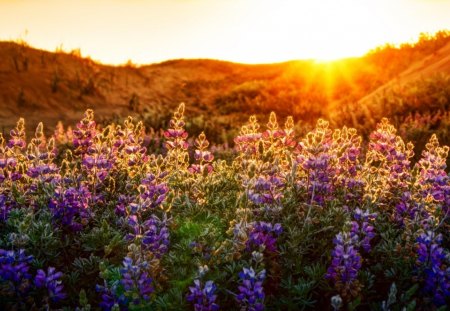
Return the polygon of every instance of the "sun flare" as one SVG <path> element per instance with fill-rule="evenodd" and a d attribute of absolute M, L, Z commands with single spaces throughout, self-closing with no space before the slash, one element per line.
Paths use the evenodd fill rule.
<path fill-rule="evenodd" d="M 147 63 L 179 58 L 209 58 L 248 63 L 260 63 L 279 62 L 294 59 L 314 59 L 324 61 L 346 57 L 359 56 L 374 48 L 387 42 L 398 43 L 416 39 L 420 32 L 433 32 L 450 27 L 450 21 L 447 14 L 450 10 L 450 1 L 400 0 L 396 1 L 384 0 L 323 0 L 319 1 L 305 0 L 237 0 L 233 1 L 217 0 L 164 0 L 130 1 L 118 0 L 106 2 L 102 0 L 90 1 L 45 0 L 41 1 L 0 1 L 0 40 L 16 39 L 21 37 L 33 46 L 49 50 L 61 47 L 65 50 L 80 49 L 83 55 L 106 63 L 115 64 L 125 63 L 129 59 L 136 63 Z"/>

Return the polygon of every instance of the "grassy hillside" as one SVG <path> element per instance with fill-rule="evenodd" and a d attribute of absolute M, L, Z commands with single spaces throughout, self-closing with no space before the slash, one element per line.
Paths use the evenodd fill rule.
<path fill-rule="evenodd" d="M 117 121 L 130 114 L 143 120 L 146 126 L 155 128 L 166 127 L 172 110 L 181 102 L 187 103 L 188 129 L 195 134 L 203 130 L 213 142 L 232 142 L 231 138 L 250 113 L 260 118 L 273 110 L 281 117 L 292 115 L 298 124 L 306 129 L 320 117 L 331 120 L 334 125 L 350 124 L 366 134 L 384 115 L 396 119 L 426 112 L 433 116 L 439 111 L 447 111 L 450 46 L 450 34 L 444 31 L 431 36 L 422 35 L 415 44 L 405 44 L 398 47 L 388 45 L 377 49 L 362 57 L 322 63 L 309 60 L 260 65 L 247 65 L 214 60 L 174 60 L 152 65 L 138 66 L 131 64 L 120 66 L 106 66 L 80 56 L 79 50 L 68 53 L 57 52 L 53 53 L 31 48 L 24 43 L 0 42 L 0 130 L 7 131 L 12 128 L 19 116 L 25 117 L 30 129 L 42 120 L 51 130 L 59 119 L 69 125 L 80 119 L 85 109 L 93 108 L 101 122 Z M 418 87 L 422 95 L 416 98 L 413 104 L 397 104 L 403 97 L 416 96 L 408 94 Z M 415 83 L 415 87 L 405 86 L 407 83 Z M 438 78 L 434 77 L 437 73 L 442 75 Z"/>

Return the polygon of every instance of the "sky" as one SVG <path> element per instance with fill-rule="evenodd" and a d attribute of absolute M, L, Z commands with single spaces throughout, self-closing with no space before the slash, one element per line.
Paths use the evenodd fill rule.
<path fill-rule="evenodd" d="M 54 51 L 57 47 L 67 51 L 80 48 L 82 56 L 87 56 L 106 64 L 122 64 L 130 60 L 137 64 L 145 64 L 180 58 L 212 58 L 247 63 L 267 63 L 298 59 L 310 59 L 327 60 L 362 55 L 369 50 L 385 43 L 413 42 L 421 32 L 433 33 L 439 30 L 450 29 L 450 0 L 108 0 L 0 0 L 0 40 L 24 40 L 34 47 Z"/>

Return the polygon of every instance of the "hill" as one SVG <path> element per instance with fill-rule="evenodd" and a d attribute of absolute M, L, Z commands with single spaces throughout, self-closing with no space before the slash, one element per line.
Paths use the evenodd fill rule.
<path fill-rule="evenodd" d="M 172 112 L 181 101 L 186 103 L 188 119 L 188 128 L 192 134 L 204 129 L 208 137 L 214 142 L 228 142 L 250 113 L 265 118 L 270 111 L 274 111 L 281 117 L 292 115 L 305 129 L 321 117 L 331 119 L 334 125 L 350 124 L 363 131 L 369 128 L 383 116 L 395 115 L 390 110 L 393 106 L 380 112 L 380 98 L 402 85 L 421 79 L 427 79 L 439 73 L 446 77 L 449 73 L 450 37 L 448 32 L 441 32 L 431 36 L 422 36 L 418 42 L 397 47 L 388 45 L 375 50 L 364 57 L 321 63 L 310 60 L 293 61 L 271 64 L 252 65 L 205 59 L 189 60 L 172 60 L 157 64 L 138 66 L 131 64 L 120 66 L 107 66 L 82 57 L 77 50 L 70 53 L 44 51 L 32 48 L 23 43 L 0 42 L 0 123 L 4 132 L 13 127 L 19 116 L 26 117 L 30 132 L 39 121 L 44 121 L 48 129 L 53 129 L 59 119 L 70 126 L 80 119 L 85 109 L 94 108 L 98 122 L 117 121 L 130 114 L 143 120 L 147 126 L 157 128 L 166 126 Z"/>
<path fill-rule="evenodd" d="M 375 91 L 363 97 L 359 102 L 361 106 L 374 101 L 374 97 L 376 97 L 390 89 L 421 79 L 425 79 L 434 76 L 438 73 L 448 75 L 450 74 L 450 42 L 437 51 L 410 65 L 406 70 L 402 72 L 396 77 L 390 81 L 376 89 Z"/>
<path fill-rule="evenodd" d="M 0 123 L 5 127 L 10 127 L 19 116 L 24 116 L 31 124 L 41 120 L 53 125 L 58 119 L 70 123 L 79 119 L 86 108 L 93 108 L 101 118 L 110 118 L 149 111 L 155 114 L 169 114 L 172 108 L 184 100 L 189 108 L 196 111 L 200 105 L 206 112 L 219 93 L 228 92 L 234 84 L 239 84 L 251 80 L 272 79 L 282 73 L 287 64 L 261 65 L 248 65 L 209 60 L 175 60 L 153 65 L 138 67 L 132 65 L 118 66 L 108 66 L 97 63 L 87 58 L 82 58 L 75 53 L 53 53 L 35 49 L 22 44 L 10 42 L 0 42 L 0 117 Z"/>
<path fill-rule="evenodd" d="M 410 63 L 408 67 L 390 80 L 358 100 L 351 102 L 341 102 L 337 101 L 330 105 L 329 118 L 336 126 L 348 125 L 357 128 L 359 132 L 366 136 L 370 133 L 371 129 L 384 117 L 389 117 L 406 141 L 412 141 L 420 150 L 434 132 L 442 143 L 449 145 L 450 143 L 450 42 L 436 51 L 416 61 Z M 416 152 L 416 158 L 420 156 L 420 152 Z"/>

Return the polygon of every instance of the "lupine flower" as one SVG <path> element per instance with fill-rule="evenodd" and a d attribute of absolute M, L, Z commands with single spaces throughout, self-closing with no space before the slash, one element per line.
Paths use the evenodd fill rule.
<path fill-rule="evenodd" d="M 110 311 L 115 305 L 119 306 L 120 302 L 124 301 L 123 300 L 119 301 L 119 300 L 115 294 L 116 290 L 116 287 L 113 289 L 108 288 L 108 286 L 104 286 L 96 284 L 96 292 L 100 293 L 101 295 L 101 301 L 99 304 L 100 308 L 105 311 Z M 126 301 L 123 302 L 126 303 Z"/>
<path fill-rule="evenodd" d="M 317 123 L 315 130 L 311 132 L 302 140 L 298 146 L 296 161 L 300 168 L 300 175 L 297 183 L 300 188 L 306 188 L 308 195 L 308 202 L 322 205 L 326 202 L 324 201 L 330 200 L 333 192 L 333 180 L 336 173 L 336 169 L 332 164 L 333 159 L 329 152 L 332 146 L 332 133 L 328 126 L 328 122 L 320 119 Z"/>
<path fill-rule="evenodd" d="M 247 209 L 237 209 L 236 213 L 237 215 L 236 219 L 235 219 L 230 222 L 230 226 L 227 232 L 231 237 L 232 241 L 233 251 L 233 257 L 238 258 L 240 257 L 242 252 L 247 248 L 248 237 L 250 229 L 250 224 L 246 221 L 247 217 L 251 210 Z"/>
<path fill-rule="evenodd" d="M 364 211 L 358 208 L 355 211 L 353 216 L 355 220 L 352 223 L 350 234 L 353 237 L 357 236 L 359 240 L 360 245 L 366 252 L 370 252 L 371 248 L 370 242 L 375 236 L 374 228 L 371 224 L 378 215 L 375 213 L 370 213 L 368 210 Z"/>
<path fill-rule="evenodd" d="M 25 135 L 25 121 L 21 118 L 17 123 L 16 128 L 10 131 L 10 139 L 5 147 L 4 144 L 3 135 L 0 140 L 1 144 L 0 145 L 0 178 L 2 183 L 6 181 L 12 182 L 19 187 L 23 185 L 23 178 L 27 170 L 27 160 L 23 152 L 26 146 Z M 25 192 L 27 189 L 21 189 Z"/>
<path fill-rule="evenodd" d="M 72 187 L 66 189 L 59 187 L 55 189 L 54 197 L 49 201 L 49 207 L 53 214 L 55 219 L 59 220 L 63 226 L 75 231 L 80 231 L 90 218 L 91 212 L 89 208 L 89 203 L 91 198 L 91 194 L 87 188 L 82 186 L 76 188 Z"/>
<path fill-rule="evenodd" d="M 26 153 L 27 163 L 27 169 L 26 174 L 31 180 L 31 184 L 28 189 L 33 195 L 40 184 L 50 183 L 54 184 L 60 179 L 59 168 L 53 162 L 57 154 L 54 138 L 51 138 L 47 143 L 43 131 L 43 124 L 39 123 L 36 129 L 35 136 L 28 145 Z"/>
<path fill-rule="evenodd" d="M 281 191 L 284 187 L 285 184 L 282 179 L 273 172 L 271 173 L 273 174 L 261 175 L 249 181 L 248 188 L 248 199 L 256 205 L 267 206 L 269 209 L 271 205 L 279 205 L 281 199 L 283 195 Z"/>
<path fill-rule="evenodd" d="M 395 207 L 395 214 L 394 212 L 395 219 L 398 223 L 403 225 L 405 224 L 405 220 L 410 219 L 410 220 L 415 219 L 416 215 L 421 211 L 419 208 L 419 204 L 413 197 L 411 191 L 405 191 L 401 196 L 399 201 Z"/>
<path fill-rule="evenodd" d="M 267 128 L 261 135 L 263 147 L 266 150 L 272 149 L 276 149 L 281 142 L 279 139 L 284 136 L 284 131 L 279 128 L 275 112 L 271 112 L 269 117 L 269 121 L 267 124 Z"/>
<path fill-rule="evenodd" d="M 271 155 L 271 159 L 275 160 L 280 169 L 280 172 L 283 176 L 289 173 L 291 169 L 291 159 L 293 150 L 297 143 L 294 139 L 294 123 L 292 117 L 288 117 L 285 123 L 284 130 L 279 127 L 275 112 L 270 112 L 269 121 L 267 124 L 267 128 L 261 135 L 261 141 L 263 149 L 265 155 Z"/>
<path fill-rule="evenodd" d="M 14 205 L 14 203 L 10 201 L 10 197 L 3 193 L 1 193 L 0 196 L 0 220 L 4 222 L 5 221 L 7 220 L 10 212 Z"/>
<path fill-rule="evenodd" d="M 446 304 L 446 299 L 450 298 L 450 257 L 440 245 L 442 242 L 442 234 L 436 235 L 430 230 L 419 235 L 417 239 L 417 252 L 418 254 L 417 265 L 423 269 L 424 277 L 424 292 L 432 296 L 435 303 L 438 306 Z"/>
<path fill-rule="evenodd" d="M 278 164 L 279 171 L 282 176 L 285 176 L 291 173 L 294 156 L 294 150 L 297 145 L 297 141 L 295 139 L 294 126 L 294 122 L 293 118 L 289 116 L 286 120 L 283 130 L 276 130 L 269 135 L 269 138 L 271 134 L 275 139 L 275 143 L 274 148 L 271 148 L 271 152 L 274 152 L 274 158 Z M 268 130 L 271 131 L 272 126 L 269 118 Z M 267 134 L 262 133 L 264 139 Z"/>
<path fill-rule="evenodd" d="M 60 280 L 63 274 L 60 272 L 56 272 L 55 268 L 49 266 L 47 273 L 46 273 L 41 269 L 38 270 L 34 281 L 37 288 L 47 288 L 50 299 L 54 302 L 57 302 L 67 297 L 66 293 L 64 293 L 63 288 L 62 281 Z"/>
<path fill-rule="evenodd" d="M 260 139 L 262 135 L 259 131 L 259 125 L 257 121 L 256 116 L 251 116 L 249 119 L 248 124 L 241 127 L 240 134 L 234 140 L 237 150 L 243 155 L 247 157 L 254 158 L 258 156 L 259 152 L 259 145 Z"/>
<path fill-rule="evenodd" d="M 377 130 L 370 135 L 370 139 L 368 151 L 366 157 L 365 169 L 368 171 L 367 176 L 371 176 L 366 185 L 366 193 L 372 201 L 380 199 L 383 202 L 399 198 L 402 192 L 407 190 L 408 184 L 411 180 L 410 165 L 410 158 L 414 155 L 412 143 L 405 144 L 401 137 L 396 135 L 396 129 L 389 123 L 388 119 L 383 118 L 377 126 Z"/>
<path fill-rule="evenodd" d="M 82 154 L 86 153 L 87 149 L 93 144 L 93 140 L 97 133 L 96 128 L 96 123 L 94 120 L 94 114 L 93 110 L 89 109 L 85 111 L 84 118 L 76 125 L 77 129 L 73 131 L 73 145 L 76 150 L 76 154 Z"/>
<path fill-rule="evenodd" d="M 130 204 L 134 204 L 134 201 L 135 197 L 131 195 L 128 195 L 120 194 L 118 198 L 117 203 L 115 210 L 115 213 L 120 216 L 125 216 L 126 214 L 126 209 Z"/>
<path fill-rule="evenodd" d="M 33 259 L 33 256 L 26 255 L 25 250 L 21 249 L 17 251 L 12 250 L 8 251 L 0 248 L 0 282 L 7 282 L 8 284 L 9 294 L 22 295 L 28 292 L 31 286 L 31 282 L 32 276 L 30 272 L 29 273 L 30 267 L 29 265 Z"/>
<path fill-rule="evenodd" d="M 135 239 L 139 237 L 143 249 L 151 252 L 153 256 L 157 258 L 161 258 L 168 250 L 169 242 L 169 231 L 166 224 L 166 221 L 162 221 L 155 215 L 153 215 L 141 225 L 139 225 L 137 215 L 131 215 L 128 219 L 128 224 L 133 228 L 133 233 L 126 236 L 130 240 Z"/>
<path fill-rule="evenodd" d="M 184 114 L 185 108 L 184 103 L 181 103 L 169 123 L 170 127 L 164 134 L 165 138 L 167 139 L 165 143 L 165 147 L 167 150 L 166 161 L 169 167 L 175 172 L 177 172 L 181 169 L 186 169 L 189 163 L 189 155 L 187 151 L 188 147 L 187 139 L 188 135 L 184 128 L 185 124 L 184 119 Z"/>
<path fill-rule="evenodd" d="M 350 201 L 357 202 L 362 199 L 364 184 L 362 177 L 362 166 L 360 163 L 359 159 L 361 151 L 361 145 L 362 137 L 357 135 L 356 129 L 344 127 L 341 129 L 337 129 L 333 132 L 332 149 L 332 154 L 337 158 L 335 180 L 335 187 L 343 190 L 345 203 L 349 203 Z"/>
<path fill-rule="evenodd" d="M 309 172 L 309 185 L 308 190 L 311 198 L 311 202 L 314 202 L 321 205 L 328 199 L 328 195 L 332 193 L 333 189 L 332 183 L 332 179 L 333 175 L 329 173 L 330 162 L 331 158 L 329 154 L 324 153 L 316 156 L 311 156 L 307 161 L 303 163 L 303 168 Z"/>
<path fill-rule="evenodd" d="M 17 123 L 17 124 L 16 128 L 10 131 L 10 139 L 7 146 L 11 149 L 21 151 L 19 150 L 24 150 L 26 146 L 25 135 L 25 122 L 23 118 L 20 118 Z"/>
<path fill-rule="evenodd" d="M 254 311 L 261 311 L 265 309 L 264 302 L 265 295 L 263 285 L 266 275 L 265 269 L 256 274 L 252 267 L 248 268 L 243 268 L 243 271 L 239 273 L 239 277 L 241 282 L 238 288 L 239 292 L 236 297 L 236 298 L 240 305 L 241 310 Z"/>
<path fill-rule="evenodd" d="M 282 232 L 281 224 L 278 223 L 274 225 L 273 224 L 261 221 L 259 222 L 255 222 L 250 224 L 251 228 L 252 228 L 250 232 L 249 237 L 246 243 L 247 249 L 251 250 L 254 249 L 258 249 L 263 246 L 266 251 L 273 253 L 277 251 L 277 239 Z"/>
<path fill-rule="evenodd" d="M 194 158 L 197 164 L 192 164 L 189 168 L 189 172 L 196 174 L 208 174 L 212 172 L 213 168 L 211 164 L 214 158 L 211 152 L 207 150 L 209 143 L 203 131 L 195 141 L 195 145 L 196 149 L 194 154 Z"/>
<path fill-rule="evenodd" d="M 186 297 L 186 301 L 193 303 L 195 311 L 214 311 L 219 310 L 219 305 L 215 303 L 217 296 L 215 293 L 217 288 L 213 281 L 208 281 L 203 285 L 199 279 L 195 279 L 194 282 L 194 286 L 189 287 L 189 291 L 190 291 Z"/>
<path fill-rule="evenodd" d="M 142 210 L 150 209 L 154 209 L 160 206 L 165 200 L 169 191 L 169 189 L 166 182 L 163 181 L 168 172 L 161 172 L 159 175 L 149 174 L 142 180 L 142 187 L 140 187 L 140 196 L 143 201 Z"/>
<path fill-rule="evenodd" d="M 83 154 L 81 163 L 83 168 L 89 174 L 87 175 L 93 176 L 101 182 L 105 180 L 106 177 L 114 167 L 116 160 L 116 154 L 113 149 L 111 145 L 112 144 L 110 135 L 111 131 L 110 127 L 107 127 L 103 132 L 96 135 L 93 139 L 92 145 L 87 148 L 85 154 Z"/>
<path fill-rule="evenodd" d="M 145 248 L 149 250 L 158 258 L 159 258 L 168 251 L 169 241 L 169 231 L 167 227 L 165 222 L 162 221 L 153 214 L 152 217 L 144 222 L 143 225 L 144 230 L 142 242 Z"/>
<path fill-rule="evenodd" d="M 148 157 L 146 154 L 147 148 L 143 146 L 145 130 L 142 122 L 141 121 L 136 124 L 134 124 L 132 117 L 128 117 L 125 121 L 123 130 L 119 125 L 116 129 L 116 131 L 113 136 L 115 140 L 113 146 L 114 151 L 117 152 L 117 163 L 120 168 L 128 173 L 128 176 L 133 177 L 142 172 L 143 164 L 148 161 Z"/>
<path fill-rule="evenodd" d="M 45 182 L 51 182 L 53 178 L 53 176 L 52 175 L 58 172 L 58 168 L 53 164 L 50 165 L 44 164 L 41 165 L 28 168 L 27 174 L 29 177 L 37 179 L 38 178 Z"/>
<path fill-rule="evenodd" d="M 125 291 L 124 295 L 129 299 L 131 303 L 137 305 L 144 301 L 149 301 L 151 293 L 155 290 L 154 289 L 152 284 L 154 280 L 149 276 L 148 271 L 148 262 L 134 263 L 132 258 L 126 256 L 123 262 L 123 267 L 120 271 L 122 277 L 121 282 L 123 286 Z"/>
<path fill-rule="evenodd" d="M 113 307 L 118 307 L 122 310 L 128 310 L 128 307 L 133 306 L 145 307 L 150 300 L 150 295 L 154 292 L 153 281 L 148 272 L 149 266 L 147 262 L 134 262 L 132 258 L 126 256 L 123 261 L 123 266 L 120 270 L 120 279 L 113 282 L 109 287 L 106 281 L 104 285 L 96 284 L 96 291 L 101 294 L 101 301 L 99 305 L 102 309 L 102 310 L 109 311 L 113 309 Z"/>
<path fill-rule="evenodd" d="M 443 213 L 448 216 L 450 212 L 450 179 L 448 175 L 445 171 L 446 165 L 446 161 L 450 147 L 446 146 L 440 147 L 439 142 L 436 135 L 433 135 L 426 145 L 426 150 L 423 150 L 422 157 L 416 165 L 419 171 L 418 183 L 420 190 L 420 195 L 424 198 L 429 199 L 441 205 L 443 210 Z"/>
<path fill-rule="evenodd" d="M 343 297 L 349 296 L 356 296 L 360 289 L 360 285 L 357 279 L 358 273 L 361 267 L 362 259 L 357 249 L 358 240 L 358 236 L 345 233 L 338 233 L 333 241 L 335 247 L 331 254 L 332 258 L 331 266 L 328 269 L 325 277 L 333 282 L 337 290 L 341 293 Z"/>

